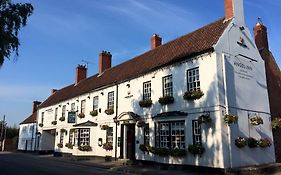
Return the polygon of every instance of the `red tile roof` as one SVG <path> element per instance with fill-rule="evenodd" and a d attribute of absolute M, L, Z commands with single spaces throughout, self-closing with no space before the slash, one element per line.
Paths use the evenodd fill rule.
<path fill-rule="evenodd" d="M 34 113 L 27 118 L 22 122 L 19 124 L 27 124 L 32 123 L 36 123 L 37 113 L 36 112 Z"/>
<path fill-rule="evenodd" d="M 123 81 L 138 77 L 161 67 L 166 66 L 190 57 L 211 51 L 213 51 L 213 47 L 218 41 L 224 31 L 228 25 L 229 21 L 225 22 L 224 18 L 219 20 L 201 28 L 193 32 L 178 38 L 134 58 L 105 71 L 102 75 L 99 76 L 95 75 L 84 80 L 83 80 L 77 85 L 73 84 L 57 91 L 57 92 L 52 95 L 39 106 L 39 108 L 47 107 L 56 104 L 60 102 L 80 95 L 91 91 L 95 89 L 114 84 L 114 83 Z"/>

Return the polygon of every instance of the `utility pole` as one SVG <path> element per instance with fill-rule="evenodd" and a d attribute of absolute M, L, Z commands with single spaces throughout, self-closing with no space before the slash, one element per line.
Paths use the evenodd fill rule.
<path fill-rule="evenodd" d="M 5 127 L 6 129 L 5 124 L 6 126 L 5 121 L 5 116 L 4 114 L 3 121 L 1 123 L 2 127 L 1 125 L 1 130 L 0 145 L 0 149 L 1 147 L 0 151 L 4 151 L 4 147 L 6 134 L 6 130 Z"/>

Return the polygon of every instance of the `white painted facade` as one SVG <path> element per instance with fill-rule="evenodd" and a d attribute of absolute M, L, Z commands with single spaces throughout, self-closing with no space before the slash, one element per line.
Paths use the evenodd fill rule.
<path fill-rule="evenodd" d="M 35 151 L 36 149 L 36 137 L 37 123 L 29 123 L 27 124 L 21 124 L 20 126 L 19 133 L 18 148 L 16 149 L 23 151 Z"/>
<path fill-rule="evenodd" d="M 254 43 L 247 27 L 243 25 L 240 18 L 234 18 L 214 47 L 214 52 L 206 53 L 166 67 L 142 76 L 84 94 L 48 107 L 39 109 L 37 122 L 44 124 L 37 129 L 41 134 L 39 150 L 54 150 L 58 152 L 69 153 L 76 156 L 110 156 L 124 159 L 129 158 L 127 153 L 128 139 L 126 130 L 134 128 L 135 138 L 134 142 L 135 148 L 134 155 L 137 160 L 153 161 L 166 164 L 176 164 L 191 165 L 220 168 L 231 168 L 252 165 L 257 165 L 275 162 L 274 144 L 267 148 L 237 148 L 234 141 L 238 137 L 268 138 L 273 143 L 270 114 L 264 63 Z M 184 121 L 184 134 L 185 150 L 193 141 L 192 121 L 196 119 L 206 111 L 210 112 L 212 124 L 201 124 L 202 145 L 206 151 L 200 156 L 194 156 L 188 152 L 185 157 L 177 158 L 170 156 L 160 157 L 150 153 L 144 153 L 139 149 L 139 145 L 144 143 L 144 129 L 135 125 L 128 125 L 137 123 L 125 112 L 132 112 L 139 115 L 149 126 L 150 145 L 155 146 L 156 133 L 155 126 L 158 122 Z M 90 128 L 90 144 L 92 151 L 86 152 L 80 151 L 76 145 L 71 150 L 64 145 L 69 142 L 69 136 L 72 128 Z M 187 89 L 187 70 L 199 67 L 200 83 L 200 89 L 204 92 L 204 96 L 198 100 L 192 101 L 187 101 L 182 98 Z M 173 96 L 175 100 L 173 104 L 162 106 L 157 100 L 163 96 L 162 78 L 172 74 L 173 86 Z M 71 104 L 75 102 L 75 110 L 80 113 L 82 99 L 86 101 L 85 118 L 81 119 L 77 117 L 75 123 L 67 123 L 67 113 L 65 121 L 58 120 L 62 114 L 62 107 L 66 104 L 66 111 L 71 111 Z M 143 97 L 143 83 L 151 80 L 151 99 L 153 103 L 150 108 L 141 108 L 138 103 Z M 113 128 L 113 151 L 105 151 L 100 143 L 106 143 L 106 130 L 101 129 L 102 124 Z M 107 108 L 108 92 L 114 92 L 114 114 L 108 115 L 104 112 Z M 223 119 L 224 115 L 229 113 L 237 115 L 239 119 L 237 124 L 226 125 Z M 249 116 L 257 114 L 263 118 L 263 124 L 255 127 L 249 123 Z M 153 118 L 158 114 L 171 111 L 179 111 L 187 113 L 187 115 Z M 100 111 L 96 117 L 92 117 L 89 112 L 93 110 L 93 99 L 97 95 L 99 99 L 98 107 Z M 76 127 L 72 125 L 84 123 L 88 121 L 96 122 L 98 126 L 89 126 Z M 60 129 L 68 130 L 63 135 L 63 148 L 57 148 L 61 138 Z M 55 120 L 55 109 L 58 108 L 57 125 L 50 124 Z M 118 123 L 114 122 L 114 117 L 118 118 Z M 44 113 L 44 120 L 42 123 L 42 113 Z"/>

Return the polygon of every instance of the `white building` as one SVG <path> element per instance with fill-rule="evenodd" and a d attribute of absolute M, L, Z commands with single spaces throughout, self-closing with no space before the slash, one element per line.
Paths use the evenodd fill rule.
<path fill-rule="evenodd" d="M 40 137 L 40 151 L 51 150 L 77 156 L 110 156 L 121 159 L 133 159 L 151 161 L 167 164 L 178 164 L 222 168 L 230 168 L 251 165 L 256 165 L 275 162 L 274 148 L 271 127 L 271 123 L 264 63 L 244 21 L 243 0 L 225 0 L 226 10 L 226 17 L 181 37 L 162 45 L 159 35 L 153 35 L 151 43 L 152 49 L 145 53 L 119 65 L 111 68 L 111 53 L 104 51 L 99 55 L 99 73 L 87 79 L 85 66 L 78 65 L 76 69 L 76 83 L 54 92 L 49 98 L 40 105 L 38 112 L 38 118 Z M 238 123 L 226 124 L 225 119 L 235 119 L 238 115 Z M 208 117 L 212 118 L 209 123 L 203 123 Z M 249 144 L 245 146 L 244 140 L 248 140 Z"/>
<path fill-rule="evenodd" d="M 38 146 L 38 141 L 40 141 L 36 138 L 37 126 L 38 126 L 36 121 L 37 117 L 37 109 L 38 105 L 42 102 L 34 101 L 33 104 L 32 110 L 32 114 L 28 117 L 22 122 L 20 124 L 19 136 L 18 145 L 18 150 L 23 151 L 36 151 Z"/>

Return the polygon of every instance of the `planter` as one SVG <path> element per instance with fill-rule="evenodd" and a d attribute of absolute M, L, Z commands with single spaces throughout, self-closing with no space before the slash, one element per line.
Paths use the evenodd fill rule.
<path fill-rule="evenodd" d="M 141 144 L 139 145 L 139 149 L 145 153 L 146 151 L 148 154 L 149 150 L 149 145 Z"/>
<path fill-rule="evenodd" d="M 41 123 L 37 126 L 42 127 L 43 127 L 43 123 Z"/>
<path fill-rule="evenodd" d="M 263 139 L 263 138 L 259 140 L 258 143 L 259 147 L 263 148 L 270 147 L 272 145 L 270 141 L 271 140 L 265 139 L 267 138 Z"/>
<path fill-rule="evenodd" d="M 57 123 L 57 121 L 52 121 L 51 123 L 52 125 L 56 125 Z"/>
<path fill-rule="evenodd" d="M 250 124 L 255 125 L 255 126 L 263 124 L 263 120 L 260 116 L 256 115 L 252 117 L 251 116 L 249 120 Z"/>
<path fill-rule="evenodd" d="M 169 156 L 170 154 L 170 150 L 167 148 L 155 148 L 155 154 L 161 157 Z"/>
<path fill-rule="evenodd" d="M 85 114 L 83 113 L 79 113 L 78 116 L 80 118 L 84 118 L 85 116 Z"/>
<path fill-rule="evenodd" d="M 114 114 L 114 110 L 112 109 L 106 109 L 105 112 L 107 115 L 111 115 Z"/>
<path fill-rule="evenodd" d="M 247 139 L 242 137 L 237 137 L 239 138 L 235 139 L 235 144 L 238 148 L 242 148 L 246 146 L 247 144 Z"/>
<path fill-rule="evenodd" d="M 57 146 L 59 148 L 63 148 L 63 144 L 62 143 L 58 143 Z"/>
<path fill-rule="evenodd" d="M 140 127 L 138 128 L 143 127 L 145 126 L 145 122 L 141 120 L 142 121 L 138 121 L 137 123 L 137 127 Z"/>
<path fill-rule="evenodd" d="M 113 150 L 113 146 L 112 143 L 104 143 L 103 145 L 103 149 L 107 150 L 105 151 L 109 151 Z"/>
<path fill-rule="evenodd" d="M 272 129 L 277 129 L 281 127 L 281 118 L 276 118 L 272 120 L 272 124 L 270 125 L 272 125 Z"/>
<path fill-rule="evenodd" d="M 70 143 L 66 143 L 65 146 L 66 147 L 70 149 L 73 149 L 73 145 Z"/>
<path fill-rule="evenodd" d="M 204 97 L 204 93 L 200 90 L 196 90 L 194 91 L 189 91 L 185 92 L 183 98 L 186 100 L 197 100 L 201 98 L 203 95 Z"/>
<path fill-rule="evenodd" d="M 139 101 L 139 106 L 143 108 L 148 108 L 152 106 L 152 100 L 151 99 L 147 99 L 145 100 Z"/>
<path fill-rule="evenodd" d="M 205 152 L 205 148 L 201 145 L 196 144 L 194 145 L 190 145 L 188 146 L 188 150 L 191 154 L 196 155 L 200 155 L 200 156 Z"/>
<path fill-rule="evenodd" d="M 160 97 L 158 101 L 161 105 L 165 105 L 174 103 L 174 97 L 172 96 L 163 96 L 165 97 Z"/>
<path fill-rule="evenodd" d="M 61 129 L 60 130 L 61 133 L 66 133 L 67 131 L 67 130 L 63 128 Z"/>
<path fill-rule="evenodd" d="M 87 152 L 92 151 L 92 147 L 88 145 L 82 145 L 84 146 L 80 146 L 77 148 L 81 151 L 86 151 Z"/>
<path fill-rule="evenodd" d="M 248 147 L 251 148 L 256 148 L 259 144 L 259 143 L 256 139 L 252 138 L 248 138 Z"/>
<path fill-rule="evenodd" d="M 170 151 L 170 155 L 174 157 L 185 157 L 186 155 L 186 150 L 184 149 L 173 149 Z"/>
<path fill-rule="evenodd" d="M 229 124 L 228 125 L 237 123 L 238 121 L 238 116 L 236 116 L 231 114 L 227 114 L 224 116 L 224 120 L 225 124 Z"/>
<path fill-rule="evenodd" d="M 93 116 L 93 117 L 98 115 L 98 110 L 94 110 L 90 112 L 90 115 Z"/>
<path fill-rule="evenodd" d="M 212 122 L 211 116 L 210 118 L 210 114 L 204 114 L 200 116 L 199 115 L 198 121 L 200 124 L 204 124 L 202 123 L 207 124 Z"/>
<path fill-rule="evenodd" d="M 59 120 L 61 121 L 65 121 L 65 117 L 60 117 Z"/>
<path fill-rule="evenodd" d="M 104 130 L 106 130 L 110 127 L 107 125 L 101 125 L 101 129 Z"/>

